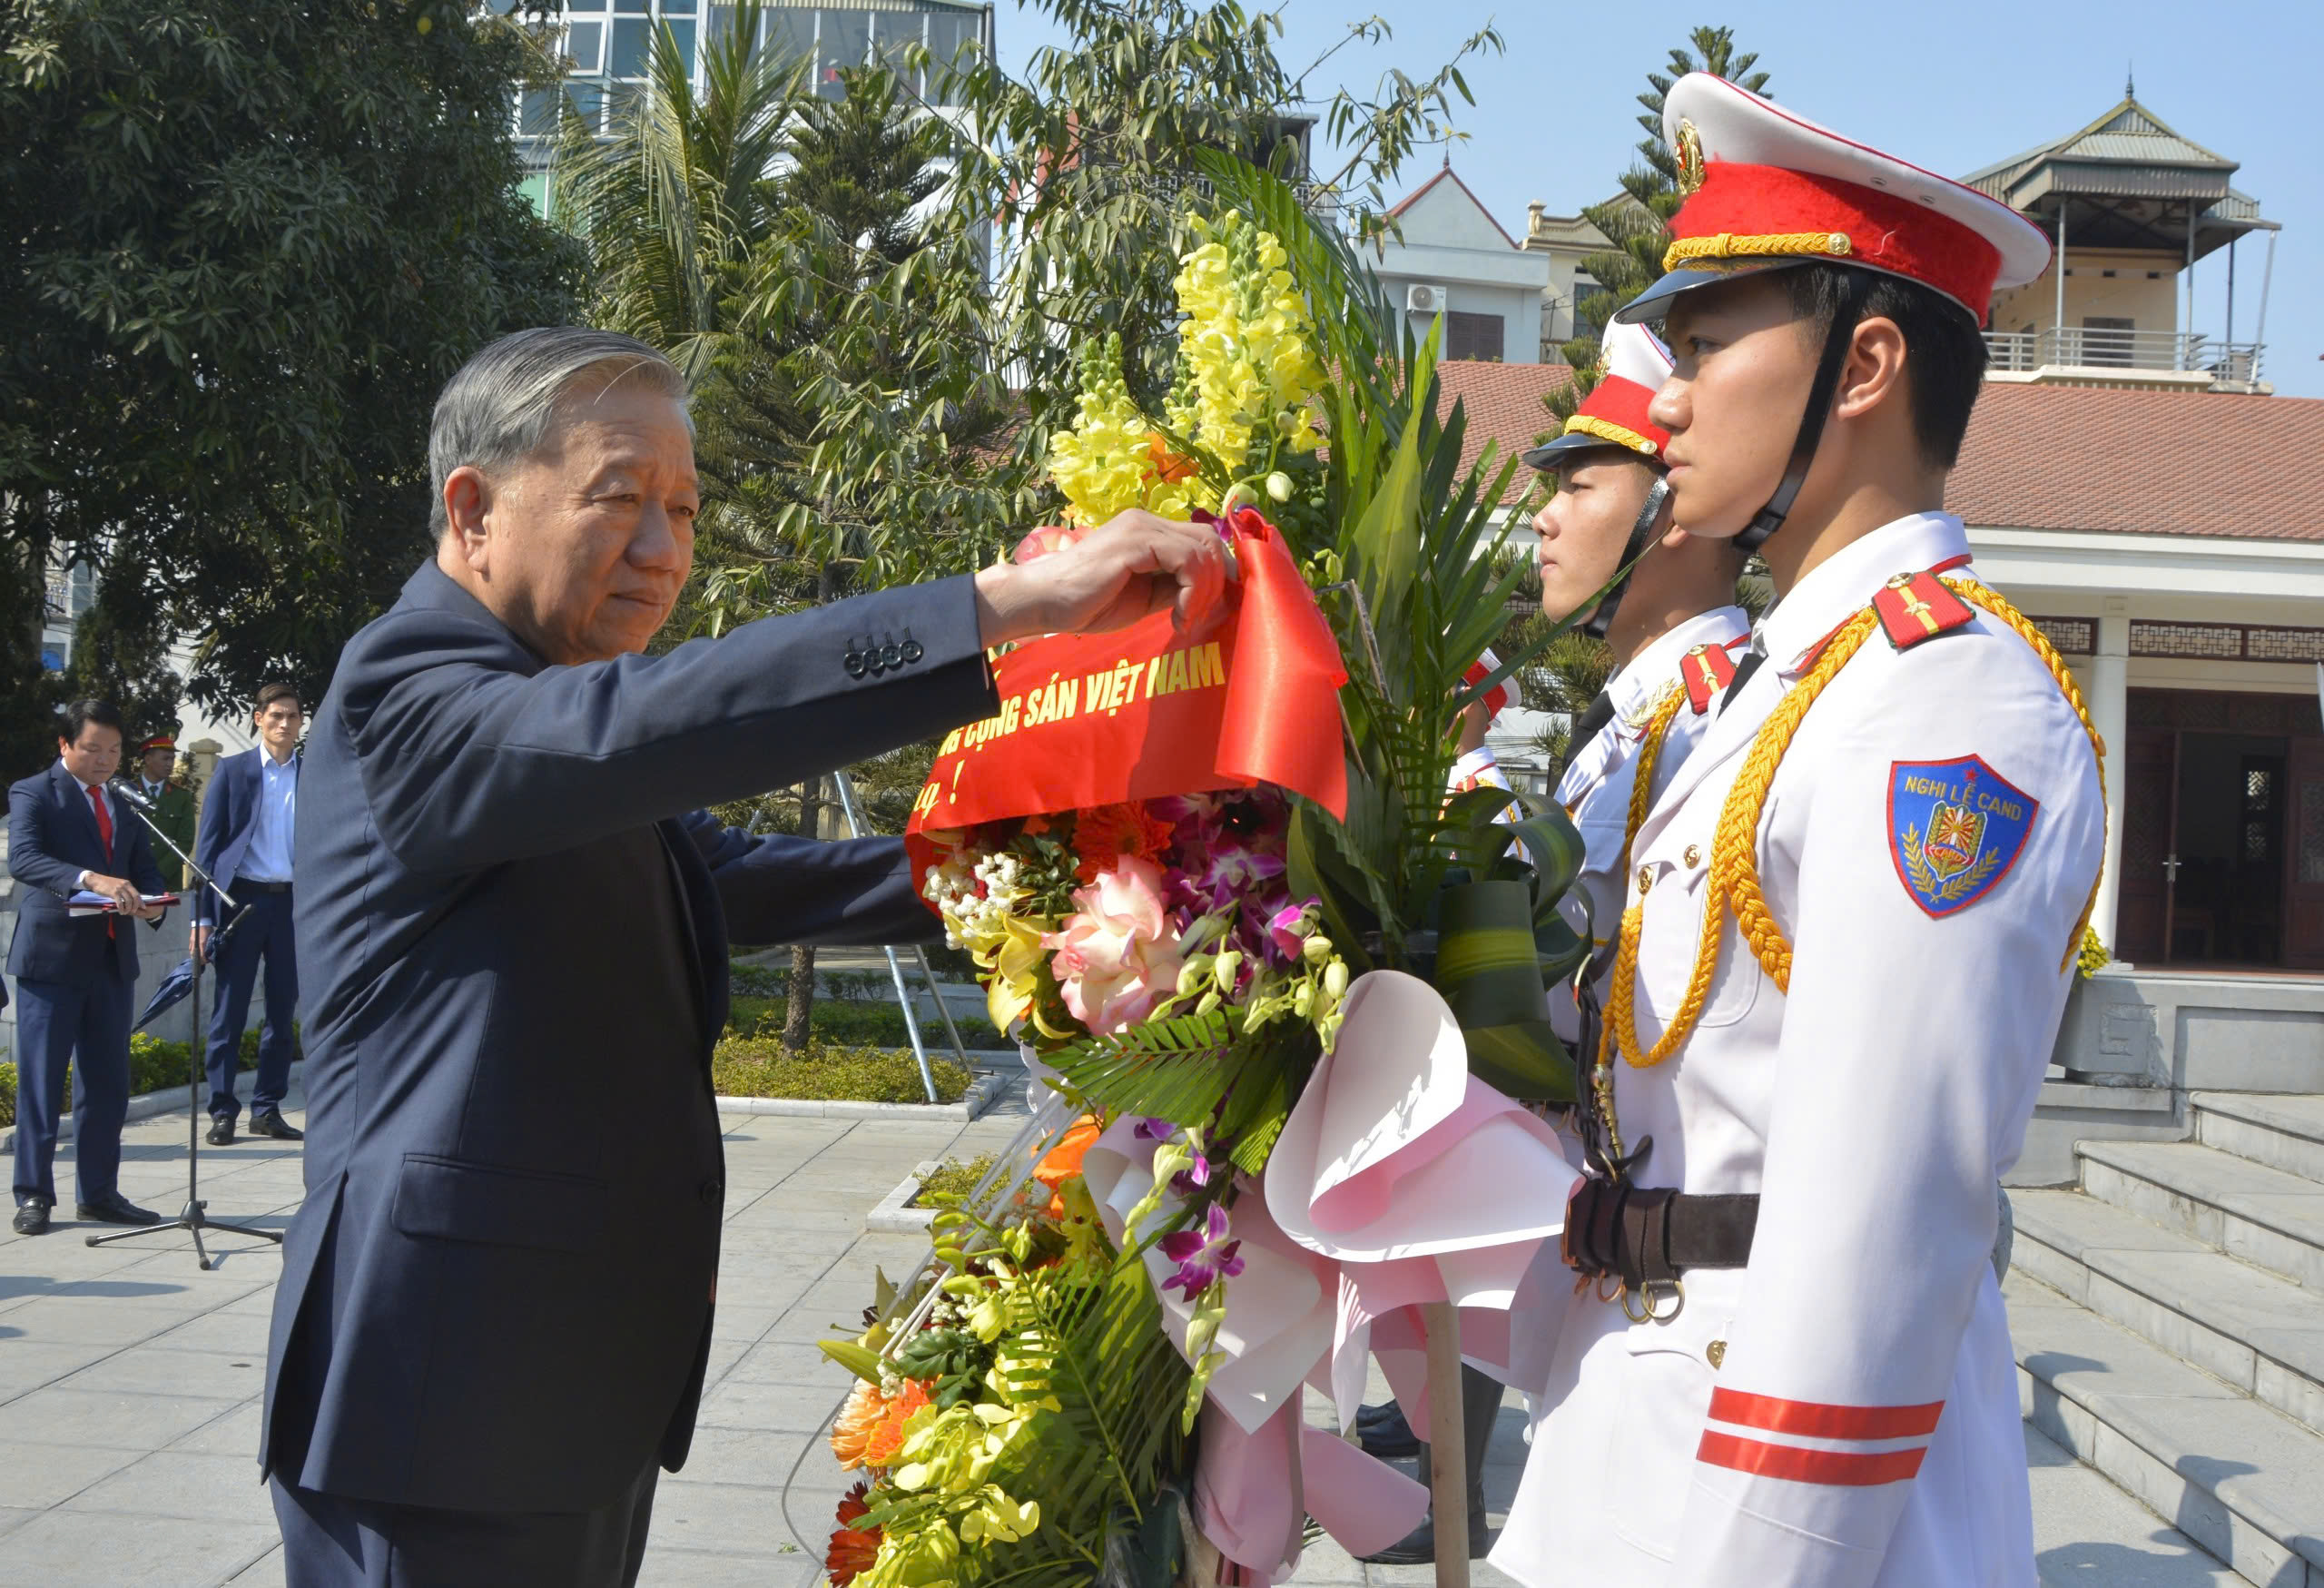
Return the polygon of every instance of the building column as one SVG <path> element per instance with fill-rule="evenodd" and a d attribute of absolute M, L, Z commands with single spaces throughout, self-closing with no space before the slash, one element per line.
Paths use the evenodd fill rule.
<path fill-rule="evenodd" d="M 2109 597 L 2097 625 L 2095 650 L 2089 670 L 2088 710 L 2105 747 L 2103 784 L 2106 825 L 2103 869 L 2092 917 L 2092 926 L 2111 952 L 2117 947 L 2116 921 L 2125 810 L 2125 761 L 2127 751 L 2127 676 L 2129 617 L 2127 597 Z"/>

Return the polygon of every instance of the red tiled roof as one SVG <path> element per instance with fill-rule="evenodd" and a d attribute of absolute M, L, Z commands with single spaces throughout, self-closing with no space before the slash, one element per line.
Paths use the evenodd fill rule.
<path fill-rule="evenodd" d="M 2300 464 L 2324 454 L 2324 399 L 2172 391 L 2147 391 L 1988 382 L 1980 395 L 1957 468 L 1950 477 L 1945 505 L 1972 526 L 2324 541 L 2324 504 L 2298 486 Z"/>
<path fill-rule="evenodd" d="M 1478 461 L 1488 440 L 1498 442 L 1497 457 L 1503 459 L 1526 449 L 1556 427 L 1542 400 L 1549 393 L 1571 381 L 1571 370 L 1564 364 L 1512 364 L 1476 360 L 1443 360 L 1439 365 L 1438 409 L 1440 419 L 1448 416 L 1454 401 L 1462 402 L 1466 422 L 1461 462 L 1463 474 Z M 1531 470 L 1518 469 L 1504 501 L 1518 502 L 1531 490 L 1535 479 Z"/>

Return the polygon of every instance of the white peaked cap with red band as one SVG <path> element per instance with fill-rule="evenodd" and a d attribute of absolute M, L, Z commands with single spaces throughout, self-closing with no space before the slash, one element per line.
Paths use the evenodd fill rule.
<path fill-rule="evenodd" d="M 1601 343 L 1605 374 L 1566 423 L 1561 436 L 1523 454 L 1521 460 L 1527 467 L 1546 470 L 1579 452 L 1596 448 L 1618 447 L 1659 464 L 1669 439 L 1669 432 L 1649 419 L 1647 408 L 1672 369 L 1672 357 L 1659 340 L 1641 323 L 1617 323 L 1608 327 Z"/>
<path fill-rule="evenodd" d="M 2047 235 L 2014 210 L 1985 194 L 1840 134 L 1718 77 L 1697 72 L 1679 79 L 1664 98 L 1664 139 L 1678 159 L 1688 198 L 1671 222 L 1665 276 L 1619 311 L 1620 320 L 1659 320 L 1678 293 L 1740 274 L 1817 261 L 1856 266 L 1916 281 L 1947 296 L 1984 324 L 1994 291 L 2031 282 L 2046 270 L 2053 251 Z"/>

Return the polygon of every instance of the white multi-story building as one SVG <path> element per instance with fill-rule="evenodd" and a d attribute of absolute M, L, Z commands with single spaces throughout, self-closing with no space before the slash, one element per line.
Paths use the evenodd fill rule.
<path fill-rule="evenodd" d="M 758 14 L 762 46 L 809 64 L 817 93 L 835 99 L 842 92 L 840 73 L 845 67 L 885 64 L 940 114 L 950 107 L 947 67 L 968 57 L 990 58 L 994 34 L 993 5 L 967 0 L 764 0 Z M 515 109 L 517 138 L 528 172 L 524 187 L 538 209 L 547 207 L 548 171 L 559 127 L 560 100 L 594 130 L 604 131 L 610 113 L 645 89 L 654 28 L 665 25 L 699 84 L 701 47 L 736 27 L 737 7 L 701 0 L 566 0 L 558 12 L 567 70 L 563 86 L 524 91 Z M 906 54 L 914 44 L 926 48 L 927 67 L 911 67 Z"/>

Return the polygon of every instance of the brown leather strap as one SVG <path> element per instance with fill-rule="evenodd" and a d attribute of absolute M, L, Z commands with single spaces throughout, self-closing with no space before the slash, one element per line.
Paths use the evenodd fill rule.
<path fill-rule="evenodd" d="M 1666 1282 L 1693 1268 L 1738 1268 L 1748 1262 L 1760 1198 L 1755 1194 L 1685 1194 L 1668 1188 L 1640 1188 L 1592 1176 L 1584 1179 L 1570 1198 L 1562 1250 L 1567 1264 L 1586 1276 L 1616 1276 L 1635 1292 L 1649 1283 Z"/>

